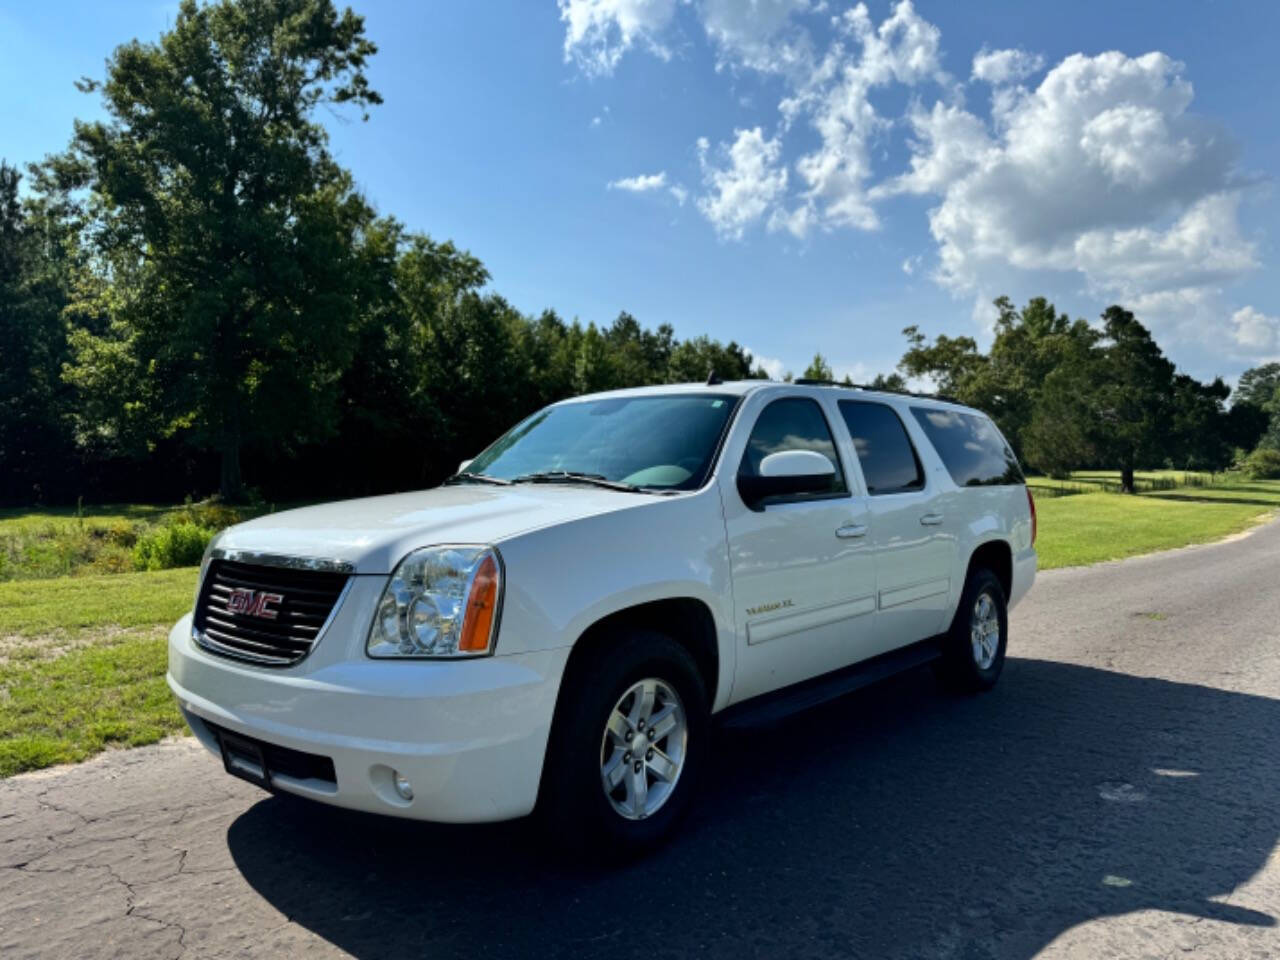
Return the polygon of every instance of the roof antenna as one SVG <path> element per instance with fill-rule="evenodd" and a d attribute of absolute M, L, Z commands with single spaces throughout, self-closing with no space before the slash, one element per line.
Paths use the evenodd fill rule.
<path fill-rule="evenodd" d="M 723 382 L 717 374 L 714 367 L 709 367 L 708 377 L 706 383 L 707 386 L 712 386 L 721 385 Z"/>

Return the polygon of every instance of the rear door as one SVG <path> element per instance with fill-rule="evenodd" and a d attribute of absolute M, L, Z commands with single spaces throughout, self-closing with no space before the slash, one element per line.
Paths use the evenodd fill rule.
<path fill-rule="evenodd" d="M 954 523 L 939 506 L 939 481 L 930 479 L 906 425 L 894 406 L 874 400 L 839 400 L 838 407 L 849 432 L 867 490 L 870 545 L 875 561 L 877 610 L 872 652 L 881 653 L 935 635 L 945 628 L 957 551 Z"/>

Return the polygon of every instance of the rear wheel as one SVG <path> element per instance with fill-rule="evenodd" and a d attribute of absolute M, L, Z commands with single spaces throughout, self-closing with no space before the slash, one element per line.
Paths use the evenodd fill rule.
<path fill-rule="evenodd" d="M 948 633 L 943 637 L 943 657 L 939 667 L 939 675 L 954 688 L 975 692 L 990 689 L 998 680 L 1004 665 L 1008 634 L 1007 600 L 1000 579 L 991 570 L 981 568 L 970 571 L 960 603 Z"/>
<path fill-rule="evenodd" d="M 664 635 L 649 630 L 627 629 L 621 636 L 586 655 L 566 676 L 548 750 L 540 799 L 540 814 L 553 825 L 556 842 L 573 842 L 579 849 L 607 859 L 630 856 L 664 840 L 688 808 L 703 761 L 707 728 L 707 697 L 695 663 L 684 647 Z"/>

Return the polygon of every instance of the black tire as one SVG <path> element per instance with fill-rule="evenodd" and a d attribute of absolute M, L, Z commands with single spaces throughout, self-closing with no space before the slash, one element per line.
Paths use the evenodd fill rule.
<path fill-rule="evenodd" d="M 937 673 L 947 686 L 963 692 L 979 692 L 991 689 L 999 679 L 1005 660 L 1008 637 L 1007 599 L 1001 581 L 990 569 L 977 568 L 970 571 L 956 614 L 948 631 L 942 638 L 942 657 L 937 666 Z M 975 653 L 972 632 L 977 617 L 975 609 L 985 594 L 993 606 L 999 629 L 998 642 L 993 659 L 985 666 L 979 662 L 979 655 Z"/>
<path fill-rule="evenodd" d="M 654 848 L 668 837 L 690 806 L 707 753 L 708 697 L 695 662 L 685 648 L 662 633 L 642 628 L 625 628 L 571 665 L 563 682 L 544 766 L 539 801 L 539 816 L 549 828 L 548 839 L 572 854 L 607 860 L 625 859 Z M 683 762 L 673 787 L 659 808 L 643 819 L 629 819 L 617 811 L 603 787 L 601 771 L 606 726 L 614 708 L 633 685 L 650 677 L 659 680 L 676 693 L 685 718 L 687 735 Z"/>

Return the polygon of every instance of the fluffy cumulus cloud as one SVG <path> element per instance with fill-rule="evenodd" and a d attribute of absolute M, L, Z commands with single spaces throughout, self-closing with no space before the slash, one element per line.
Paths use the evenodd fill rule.
<path fill-rule="evenodd" d="M 1024 79 L 1041 70 L 1044 65 L 1043 57 L 1038 54 L 1031 54 L 1019 49 L 989 50 L 985 48 L 974 57 L 972 67 L 972 77 L 995 86 L 1003 85 Z"/>
<path fill-rule="evenodd" d="M 1231 319 L 1233 337 L 1240 348 L 1252 355 L 1260 357 L 1274 357 L 1280 353 L 1280 317 L 1266 315 L 1251 306 L 1247 306 L 1235 312 Z"/>
<path fill-rule="evenodd" d="M 710 143 L 704 138 L 698 142 L 698 155 L 708 193 L 698 199 L 697 207 L 712 224 L 720 236 L 739 240 L 747 227 L 776 206 L 786 190 L 788 178 L 787 170 L 780 165 L 781 145 L 779 139 L 766 139 L 761 128 L 737 130 L 733 144 L 720 148 L 720 158 L 711 157 Z"/>
<path fill-rule="evenodd" d="M 599 75 L 611 73 L 625 53 L 638 43 L 663 59 L 669 58 L 671 52 L 658 38 L 674 17 L 677 0 L 557 0 L 561 19 L 565 26 L 564 52 L 566 60 L 577 63 L 586 73 Z"/>
<path fill-rule="evenodd" d="M 1178 63 L 1157 52 L 1134 58 L 1112 52 L 1092 57 L 1072 55 L 1048 72 L 1041 84 L 996 107 L 995 130 L 984 132 L 963 109 L 949 119 L 938 115 L 914 118 L 912 173 L 897 180 L 901 189 L 936 196 L 940 202 L 930 215 L 930 229 L 939 246 L 940 280 L 957 289 L 973 289 L 1008 267 L 1077 272 L 1099 294 L 1125 298 L 1227 282 L 1256 265 L 1253 246 L 1241 237 L 1236 214 L 1241 188 L 1229 139 L 1211 124 L 1187 111 L 1193 93 Z"/>
<path fill-rule="evenodd" d="M 902 0 L 878 23 L 862 3 L 844 9 L 812 0 L 680 0 L 703 28 L 720 70 L 755 71 L 783 90 L 770 123 L 736 131 L 715 146 L 705 135 L 696 145 L 703 186 L 695 207 L 725 240 L 741 240 L 750 229 L 785 230 L 801 238 L 819 231 L 876 231 L 897 197 L 914 194 L 931 202 L 927 220 L 937 255 L 911 264 L 957 294 L 974 297 L 1009 287 L 1011 271 L 1050 272 L 1078 280 L 1097 298 L 1124 302 L 1146 312 L 1144 319 L 1205 342 L 1205 324 L 1223 325 L 1223 289 L 1259 265 L 1255 245 L 1240 229 L 1238 211 L 1252 184 L 1237 169 L 1237 153 L 1230 134 L 1192 109 L 1194 90 L 1183 65 L 1161 52 L 1074 54 L 1051 66 L 1035 51 L 984 48 L 973 56 L 970 77 L 962 83 L 944 70 L 941 31 Z M 655 0 L 560 0 L 568 54 L 594 69 L 609 67 L 633 44 L 661 53 L 677 6 Z M 1236 351 L 1276 350 L 1276 319 L 1250 307 L 1235 313 L 1228 338 Z"/>
<path fill-rule="evenodd" d="M 659 190 L 667 185 L 667 175 L 664 170 L 654 174 L 633 176 L 612 181 L 607 184 L 607 188 L 611 190 L 620 190 L 628 192 L 640 193 Z"/>

